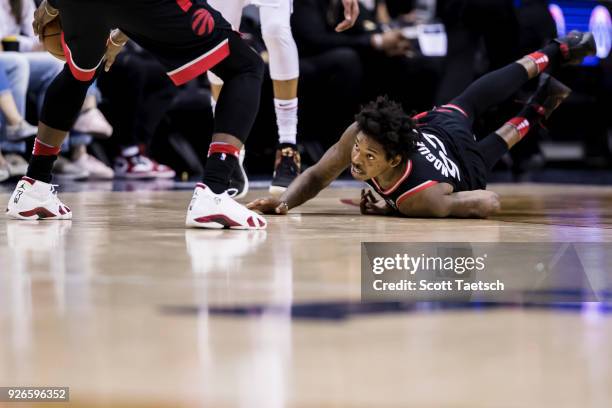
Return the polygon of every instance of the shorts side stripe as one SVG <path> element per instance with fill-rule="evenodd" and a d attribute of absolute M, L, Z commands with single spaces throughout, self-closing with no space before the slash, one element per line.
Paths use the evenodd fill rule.
<path fill-rule="evenodd" d="M 193 4 L 190 0 L 176 0 L 177 3 L 180 8 L 185 12 L 189 11 Z"/>
<path fill-rule="evenodd" d="M 211 50 L 194 60 L 168 73 L 167 74 L 176 86 L 181 85 L 197 77 L 212 68 L 224 59 L 230 55 L 229 40 L 225 39 Z"/>
<path fill-rule="evenodd" d="M 80 68 L 74 61 L 71 50 L 65 41 L 64 37 L 64 33 L 62 31 L 61 41 L 65 56 L 70 70 L 74 77 L 78 80 L 84 82 L 88 82 L 92 80 L 95 76 L 96 72 L 103 60 L 103 57 L 96 66 L 95 68 L 89 69 Z"/>

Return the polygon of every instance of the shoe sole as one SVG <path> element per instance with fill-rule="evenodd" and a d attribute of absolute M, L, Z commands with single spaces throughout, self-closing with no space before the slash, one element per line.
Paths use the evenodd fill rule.
<path fill-rule="evenodd" d="M 547 120 L 552 114 L 572 93 L 572 89 L 567 86 L 556 78 L 551 76 L 549 80 L 550 81 L 549 86 L 554 92 L 546 98 L 555 98 L 555 102 L 554 106 L 549 106 L 548 108 L 549 112 L 545 116 Z"/>
<path fill-rule="evenodd" d="M 244 230 L 261 230 L 266 229 L 267 223 L 263 226 L 258 226 L 240 225 L 234 221 L 222 215 L 214 215 L 207 217 L 202 217 L 208 219 L 204 221 L 198 221 L 195 219 L 188 218 L 186 221 L 186 226 L 188 227 L 206 229 L 213 229 L 217 230 L 221 229 Z M 254 225 L 256 220 L 253 220 Z"/>
<path fill-rule="evenodd" d="M 215 222 L 203 223 L 197 222 L 193 220 L 189 220 L 186 222 L 186 226 L 191 228 L 204 229 L 223 230 L 221 229 L 240 230 L 265 230 L 267 227 L 254 227 L 256 228 L 245 226 L 232 226 L 228 227 L 224 225 Z"/>
<path fill-rule="evenodd" d="M 23 216 L 18 213 L 10 212 L 12 211 L 7 211 L 6 214 L 7 217 L 14 220 L 29 221 L 53 221 L 72 220 L 72 212 L 67 213 L 69 214 L 50 217 L 42 217 L 37 214 L 27 217 Z"/>
<path fill-rule="evenodd" d="M 597 47 L 596 42 L 592 33 L 585 33 L 585 42 L 588 46 L 587 52 L 585 55 L 577 57 L 576 59 L 568 61 L 566 64 L 572 66 L 579 65 L 583 63 L 584 59 L 590 56 L 595 56 L 597 52 Z"/>

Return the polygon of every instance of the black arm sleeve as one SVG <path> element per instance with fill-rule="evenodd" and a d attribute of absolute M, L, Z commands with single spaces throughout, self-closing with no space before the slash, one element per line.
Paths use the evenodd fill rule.
<path fill-rule="evenodd" d="M 294 9 L 291 22 L 293 33 L 301 53 L 306 56 L 320 53 L 332 49 L 340 47 L 349 47 L 370 48 L 370 34 L 359 34 L 353 35 L 346 33 L 336 33 L 333 28 L 329 27 L 326 20 L 325 11 L 319 7 L 316 0 L 296 0 L 294 3 Z"/>

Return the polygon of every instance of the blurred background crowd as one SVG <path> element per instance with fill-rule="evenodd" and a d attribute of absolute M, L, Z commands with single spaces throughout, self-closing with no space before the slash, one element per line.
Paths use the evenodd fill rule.
<path fill-rule="evenodd" d="M 341 0 L 294 0 L 291 23 L 300 58 L 298 143 L 304 165 L 317 161 L 325 150 L 338 139 L 362 104 L 383 93 L 402 103 L 407 114 L 423 111 L 449 101 L 480 75 L 500 67 L 574 29 L 595 32 L 599 54 L 582 65 L 565 69 L 559 78 L 575 91 L 545 127 L 523 141 L 496 169 L 516 180 L 527 180 L 546 168 L 607 169 L 612 164 L 612 30 L 611 1 L 479 0 L 360 0 L 361 13 L 354 28 L 338 34 L 333 28 L 343 19 Z M 76 180 L 109 179 L 200 178 L 212 131 L 211 88 L 206 76 L 175 89 L 160 64 L 139 46 L 129 42 L 109 73 L 102 74 L 92 88 L 54 170 L 55 177 Z M 47 87 L 64 64 L 43 50 L 31 29 L 35 0 L 0 0 L 0 173 L 0 181 L 24 175 L 36 128 L 37 116 Z M 250 177 L 271 178 L 278 141 L 270 75 L 266 75 L 258 119 L 246 145 L 246 167 Z M 257 8 L 246 7 L 240 29 L 252 47 L 268 61 Z M 489 112 L 476 126 L 476 134 L 487 135 L 517 111 L 523 95 L 516 95 L 516 99 Z"/>

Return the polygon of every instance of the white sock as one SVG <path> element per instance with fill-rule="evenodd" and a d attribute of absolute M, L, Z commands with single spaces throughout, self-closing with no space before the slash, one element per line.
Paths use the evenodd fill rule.
<path fill-rule="evenodd" d="M 283 100 L 274 98 L 274 103 L 276 115 L 279 134 L 279 143 L 287 143 L 296 144 L 297 127 L 298 119 L 298 98 L 287 100 Z"/>
<path fill-rule="evenodd" d="M 216 108 L 217 102 L 213 96 L 211 95 L 210 101 L 212 110 L 213 117 L 214 119 Z"/>

